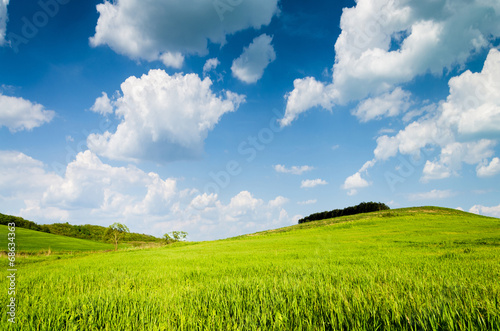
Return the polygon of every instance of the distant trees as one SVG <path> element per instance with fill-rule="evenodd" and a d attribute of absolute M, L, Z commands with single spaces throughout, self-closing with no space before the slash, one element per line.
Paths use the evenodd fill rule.
<path fill-rule="evenodd" d="M 186 240 L 184 239 L 187 237 L 188 233 L 183 231 L 172 231 L 172 232 L 164 234 L 164 239 L 168 245 L 170 243 Z"/>
<path fill-rule="evenodd" d="M 15 223 L 16 227 L 20 227 L 32 230 L 44 232 L 50 232 L 50 230 L 44 225 L 39 225 L 34 222 L 28 220 L 22 219 L 24 218 L 14 216 L 6 215 L 0 213 L 0 224 L 3 225 L 7 225 L 10 223 Z"/>
<path fill-rule="evenodd" d="M 385 210 L 389 210 L 390 209 L 387 205 L 383 203 L 367 202 L 363 202 L 358 205 L 349 207 L 342 209 L 336 209 L 331 211 L 327 211 L 313 214 L 299 220 L 298 223 L 300 224 L 308 222 L 326 219 L 337 218 L 337 217 L 353 215 L 363 213 Z"/>
<path fill-rule="evenodd" d="M 126 225 L 119 223 L 112 223 L 114 224 L 110 225 L 104 235 L 104 238 L 109 240 L 110 239 L 112 240 L 115 246 L 115 251 L 117 250 L 117 246 L 119 241 L 123 236 L 124 233 L 130 233 L 130 231 Z"/>
<path fill-rule="evenodd" d="M 0 225 L 6 225 L 9 223 L 15 222 L 17 228 L 18 227 L 43 232 L 70 237 L 90 240 L 102 242 L 103 240 L 107 241 L 109 239 L 104 237 L 109 228 L 96 225 L 74 225 L 67 223 L 62 223 L 46 224 L 40 225 L 34 222 L 15 216 L 5 215 L 0 213 Z M 150 235 L 124 232 L 121 240 L 129 242 L 133 241 L 142 242 L 158 242 L 163 239 Z"/>

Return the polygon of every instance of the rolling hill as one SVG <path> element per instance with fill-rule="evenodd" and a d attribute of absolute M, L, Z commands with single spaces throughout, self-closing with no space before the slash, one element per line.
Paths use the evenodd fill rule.
<path fill-rule="evenodd" d="M 85 329 L 140 330 L 499 330 L 500 323 L 500 220 L 443 208 L 421 207 L 376 212 L 308 223 L 213 242 L 182 243 L 151 249 L 95 254 L 60 260 L 49 260 L 42 256 L 39 263 L 18 263 L 23 277 L 19 279 L 17 295 L 19 301 L 17 325 L 9 327 L 16 330 L 33 329 L 46 330 Z M 7 288 L 7 278 L 0 279 L 0 288 Z M 0 295 L 2 302 L 9 300 L 4 290 Z M 0 313 L 5 314 L 6 306 L 1 306 Z"/>
<path fill-rule="evenodd" d="M 55 252 L 60 251 L 64 251 L 68 252 L 73 251 L 88 251 L 109 250 L 114 249 L 114 245 L 105 243 L 82 239 L 74 238 L 21 228 L 16 228 L 15 235 L 16 252 L 28 252 L 45 251 L 50 250 Z M 7 247 L 7 239 L 8 227 L 5 225 L 0 225 L 0 250 L 6 251 Z"/>

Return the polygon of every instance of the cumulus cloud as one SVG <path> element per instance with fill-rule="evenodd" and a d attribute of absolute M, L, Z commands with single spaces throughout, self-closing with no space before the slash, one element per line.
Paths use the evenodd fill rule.
<path fill-rule="evenodd" d="M 0 46 L 4 44 L 5 43 L 5 39 L 6 27 L 8 18 L 7 7 L 9 3 L 9 0 L 0 0 Z"/>
<path fill-rule="evenodd" d="M 164 65 L 168 67 L 172 67 L 178 69 L 182 68 L 184 61 L 184 57 L 181 53 L 177 52 L 175 53 L 167 52 L 160 55 L 160 59 L 163 63 Z"/>
<path fill-rule="evenodd" d="M 409 196 L 409 200 L 429 200 L 444 199 L 452 197 L 457 194 L 456 193 L 450 190 L 439 190 L 435 189 L 429 192 L 419 193 L 410 194 Z"/>
<path fill-rule="evenodd" d="M 500 218 L 500 205 L 496 206 L 490 207 L 479 205 L 474 205 L 474 206 L 470 208 L 469 212 L 477 214 L 486 216 L 490 216 Z"/>
<path fill-rule="evenodd" d="M 94 36 L 90 38 L 90 44 L 94 47 L 102 45 L 107 45 L 116 52 L 127 56 L 133 59 L 143 59 L 149 61 L 161 60 L 167 65 L 176 68 L 180 68 L 184 59 L 184 55 L 194 54 L 203 55 L 207 53 L 207 43 L 212 43 L 224 45 L 226 41 L 226 36 L 250 28 L 258 29 L 270 23 L 273 16 L 279 13 L 278 0 L 265 0 L 243 1 L 236 5 L 228 4 L 225 9 L 218 8 L 217 2 L 207 1 L 188 0 L 180 2 L 172 1 L 154 0 L 145 2 L 138 0 L 120 0 L 112 2 L 106 1 L 96 6 L 99 16 Z"/>
<path fill-rule="evenodd" d="M 244 100 L 244 96 L 227 91 L 220 96 L 215 95 L 211 89 L 212 82 L 208 77 L 202 80 L 195 74 L 178 74 L 171 76 L 162 70 L 152 70 L 141 78 L 130 77 L 121 85 L 122 95 L 114 102 L 116 115 L 120 118 L 121 122 L 114 133 L 108 132 L 101 134 L 91 134 L 87 140 L 89 148 L 96 153 L 111 159 L 135 161 L 142 160 L 169 161 L 179 159 L 195 157 L 201 153 L 204 140 L 207 136 L 209 131 L 213 129 L 224 113 L 235 111 Z"/>
<path fill-rule="evenodd" d="M 324 180 L 320 179 L 316 179 L 312 180 L 303 180 L 301 183 L 301 188 L 313 188 L 320 185 L 325 185 L 329 184 Z"/>
<path fill-rule="evenodd" d="M 470 164 L 472 165 L 481 163 L 493 155 L 493 148 L 496 144 L 493 140 L 483 139 L 477 142 L 463 143 L 454 142 L 442 147 L 439 160 L 433 161 L 427 161 L 424 167 L 422 181 L 425 182 L 432 179 L 441 179 L 449 177 L 452 175 L 458 175 L 463 163 Z"/>
<path fill-rule="evenodd" d="M 43 163 L 28 156 L 23 153 L 16 151 L 0 151 L 0 188 L 1 186 L 0 196 L 14 198 L 31 199 L 40 195 L 45 191 L 47 187 L 53 183 L 60 182 L 61 178 L 57 175 L 48 171 Z"/>
<path fill-rule="evenodd" d="M 357 189 L 367 187 L 370 185 L 367 180 L 361 177 L 361 174 L 362 173 L 358 172 L 346 178 L 346 179 L 343 185 L 343 189 L 348 190 L 349 190 L 348 195 L 354 195 L 357 193 Z"/>
<path fill-rule="evenodd" d="M 311 77 L 308 77 L 303 79 L 296 79 L 294 82 L 294 90 L 286 94 L 285 98 L 287 102 L 284 118 L 280 120 L 280 124 L 282 127 L 290 125 L 300 114 L 311 108 L 320 106 L 327 110 L 331 110 L 333 106 L 332 100 L 336 93 L 331 87 L 327 86 Z"/>
<path fill-rule="evenodd" d="M 328 104 L 335 103 L 341 104 L 370 97 L 378 97 L 419 76 L 429 73 L 440 75 L 444 71 L 464 64 L 472 55 L 490 47 L 490 41 L 500 36 L 500 28 L 497 23 L 500 18 L 500 5 L 496 2 L 457 0 L 445 0 L 436 2 L 422 1 L 358 0 L 355 7 L 344 9 L 340 24 L 342 31 L 335 44 L 335 63 L 333 67 L 332 84 L 321 83 L 310 77 L 306 78 L 311 84 L 323 86 L 323 91 L 333 90 L 334 92 L 320 94 L 321 98 L 330 99 Z M 315 98 L 304 98 L 300 108 L 294 107 L 294 100 L 287 99 L 287 110 L 285 117 L 290 113 L 296 116 L 310 108 L 320 105 Z"/>
<path fill-rule="evenodd" d="M 43 105 L 36 103 L 32 103 L 31 101 L 18 97 L 6 96 L 0 93 L 0 127 L 4 126 L 8 128 L 11 132 L 15 132 L 23 130 L 31 130 L 51 121 L 55 115 L 55 112 L 50 110 L 46 110 Z"/>
<path fill-rule="evenodd" d="M 240 80 L 248 84 L 257 82 L 263 75 L 264 71 L 268 65 L 276 59 L 276 55 L 272 43 L 272 37 L 265 34 L 263 34 L 258 37 L 256 37 L 248 47 L 245 47 L 243 52 L 238 58 L 234 60 L 231 69 L 234 76 Z"/>
<path fill-rule="evenodd" d="M 399 153 L 419 156 L 422 149 L 428 146 L 441 148 L 439 156 L 433 160 L 427 160 L 424 166 L 422 180 L 424 182 L 458 176 L 463 164 L 476 165 L 477 176 L 492 176 L 499 172 L 496 158 L 491 159 L 494 155 L 494 147 L 499 143 L 491 138 L 500 133 L 500 50 L 491 49 L 481 72 L 475 73 L 468 71 L 449 80 L 450 92 L 449 96 L 435 107 L 428 107 L 431 111 L 423 115 L 392 136 L 384 135 L 377 138 L 377 146 L 374 151 L 375 161 L 383 161 L 395 156 Z"/>
<path fill-rule="evenodd" d="M 366 162 L 359 170 L 359 171 L 352 175 L 347 178 L 342 186 L 343 190 L 348 190 L 347 194 L 351 196 L 357 194 L 358 189 L 367 187 L 371 185 L 367 180 L 362 177 L 362 174 L 366 174 L 370 168 L 376 164 L 376 160 L 372 160 Z"/>
<path fill-rule="evenodd" d="M 287 198 L 280 196 L 267 201 L 254 197 L 249 191 L 242 191 L 231 198 L 227 203 L 223 203 L 216 194 L 201 194 L 195 189 L 179 189 L 179 179 L 164 178 L 153 172 L 147 173 L 132 165 L 117 167 L 105 163 L 94 153 L 87 151 L 79 153 L 73 161 L 68 164 L 63 177 L 48 171 L 43 163 L 17 151 L 0 151 L 0 196 L 10 198 L 1 200 L 1 208 L 40 223 L 51 222 L 69 222 L 73 224 L 87 224 L 91 218 L 93 224 L 107 226 L 118 219 L 135 231 L 161 236 L 165 233 L 174 230 L 183 230 L 188 232 L 192 240 L 215 239 L 263 230 L 281 226 L 292 225 L 297 217 L 290 217 L 284 208 L 288 202 Z M 17 210 L 12 210 L 11 205 L 22 206 Z"/>
<path fill-rule="evenodd" d="M 378 97 L 368 99 L 361 102 L 353 112 L 354 115 L 359 118 L 361 122 L 366 122 L 384 117 L 393 117 L 407 111 L 410 106 L 410 100 L 411 94 L 398 87 L 393 92 L 384 94 Z"/>
<path fill-rule="evenodd" d="M 102 92 L 102 96 L 97 98 L 95 101 L 94 105 L 92 106 L 90 110 L 94 112 L 98 113 L 102 115 L 107 115 L 113 113 L 114 108 L 113 107 L 112 103 L 107 94 L 108 93 Z"/>
<path fill-rule="evenodd" d="M 293 166 L 290 168 L 286 168 L 286 166 L 282 165 L 275 165 L 274 168 L 276 172 L 288 174 L 300 175 L 306 172 L 310 171 L 314 169 L 312 166 L 306 166 L 308 165 L 302 166 Z"/>
<path fill-rule="evenodd" d="M 496 157 L 492 159 L 490 163 L 484 162 L 486 163 L 478 165 L 477 171 L 477 175 L 480 177 L 491 177 L 496 175 L 500 173 L 500 158 Z"/>

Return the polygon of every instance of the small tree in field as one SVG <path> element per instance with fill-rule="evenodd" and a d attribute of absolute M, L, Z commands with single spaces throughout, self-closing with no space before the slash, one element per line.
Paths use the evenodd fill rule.
<path fill-rule="evenodd" d="M 130 231 L 126 225 L 119 223 L 114 223 L 108 227 L 104 235 L 105 239 L 112 240 L 115 246 L 115 252 L 117 249 L 118 243 L 121 238 L 123 237 L 124 233 L 130 233 Z"/>
<path fill-rule="evenodd" d="M 188 233 L 183 231 L 172 231 L 172 232 L 164 234 L 164 239 L 168 245 L 168 243 L 171 243 L 185 240 L 186 236 L 187 238 Z"/>

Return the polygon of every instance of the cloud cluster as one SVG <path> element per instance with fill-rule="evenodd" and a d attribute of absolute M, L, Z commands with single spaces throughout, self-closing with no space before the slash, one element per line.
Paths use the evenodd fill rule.
<path fill-rule="evenodd" d="M 256 37 L 248 47 L 245 47 L 243 52 L 238 58 L 233 61 L 231 69 L 234 76 L 245 83 L 256 83 L 263 75 L 265 68 L 277 58 L 272 43 L 272 37 L 265 34 L 263 34 L 258 37 Z"/>
<path fill-rule="evenodd" d="M 30 130 L 40 126 L 51 121 L 55 115 L 55 111 L 47 110 L 41 105 L 22 98 L 9 96 L 4 95 L 0 93 L 0 127 L 4 126 L 8 128 L 11 132 L 15 132 L 23 130 Z"/>
<path fill-rule="evenodd" d="M 206 44 L 211 43 L 224 45 L 226 41 L 226 36 L 250 28 L 258 29 L 270 23 L 273 16 L 279 13 L 278 0 L 257 0 L 226 4 L 222 9 L 218 5 L 218 1 L 199 1 L 195 0 L 175 1 L 152 0 L 146 2 L 138 0 L 119 0 L 114 2 L 105 1 L 97 6 L 99 16 L 94 35 L 90 40 L 91 46 L 107 45 L 116 52 L 127 56 L 133 59 L 143 59 L 149 61 L 162 60 L 165 65 L 177 68 L 181 68 L 185 55 L 190 54 L 204 55 L 208 52 Z"/>
<path fill-rule="evenodd" d="M 37 222 L 63 222 L 70 221 L 75 224 L 86 224 L 91 223 L 106 226 L 118 220 L 122 221 L 135 231 L 148 233 L 158 236 L 173 230 L 183 230 L 189 232 L 192 240 L 220 238 L 267 229 L 273 227 L 291 225 L 296 219 L 289 216 L 284 208 L 289 200 L 280 196 L 268 201 L 256 198 L 249 191 L 243 191 L 237 194 L 226 204 L 220 201 L 217 195 L 200 194 L 196 189 L 179 189 L 179 180 L 172 178 L 163 179 L 157 173 L 147 173 L 132 165 L 124 167 L 117 167 L 106 164 L 95 154 L 90 151 L 79 153 L 73 161 L 68 164 L 63 177 L 48 171 L 43 163 L 17 151 L 0 151 L 0 196 L 9 197 L 10 202 L 25 206 L 19 211 L 12 212 Z"/>
<path fill-rule="evenodd" d="M 342 31 L 335 44 L 335 63 L 333 67 L 332 83 L 325 84 L 310 77 L 294 81 L 294 91 L 288 93 L 287 104 L 285 118 L 281 125 L 287 125 L 301 113 L 313 107 L 320 106 L 330 110 L 333 103 L 344 104 L 350 101 L 376 97 L 389 93 L 402 84 L 410 81 L 416 77 L 429 73 L 440 75 L 444 71 L 464 64 L 472 55 L 490 47 L 490 41 L 500 36 L 500 27 L 497 23 L 500 18 L 500 3 L 488 1 L 448 0 L 435 1 L 371 0 L 359 0 L 353 8 L 344 9 L 340 26 Z M 311 98 L 308 93 L 304 93 L 305 86 L 314 86 L 315 98 Z"/>
<path fill-rule="evenodd" d="M 470 208 L 469 212 L 482 215 L 495 217 L 500 218 L 500 205 L 496 206 L 490 207 L 479 205 L 474 205 L 474 206 Z"/>
<path fill-rule="evenodd" d="M 449 80 L 450 93 L 447 99 L 429 109 L 435 109 L 407 125 L 394 136 L 383 135 L 377 138 L 377 146 L 374 151 L 375 158 L 372 162 L 383 161 L 395 156 L 399 153 L 408 155 L 419 156 L 421 151 L 425 147 L 436 147 L 440 149 L 440 153 L 438 157 L 425 163 L 421 180 L 425 182 L 459 175 L 463 164 L 476 165 L 476 174 L 481 177 L 494 176 L 500 172 L 498 158 L 489 159 L 494 156 L 494 148 L 499 141 L 491 138 L 500 134 L 500 51 L 491 48 L 481 72 L 475 73 L 468 71 Z M 361 187 L 367 186 L 360 176 L 356 176 Z"/>
<path fill-rule="evenodd" d="M 441 148 L 439 159 L 427 161 L 424 167 L 424 181 L 428 180 L 446 178 L 457 174 L 463 163 L 478 165 L 482 176 L 486 173 L 485 163 L 494 153 L 493 148 L 497 142 L 487 138 L 494 134 L 498 134 L 500 130 L 500 52 L 493 48 L 487 57 L 482 71 L 478 73 L 467 71 L 460 75 L 451 79 L 449 83 L 450 93 L 446 101 L 440 104 L 436 113 L 413 122 L 393 137 L 382 136 L 377 139 L 377 147 L 374 153 L 376 158 L 382 160 L 394 156 L 399 152 L 403 154 L 418 154 L 422 148 L 428 145 L 433 145 Z M 490 173 L 495 172 L 495 164 L 493 161 Z"/>
<path fill-rule="evenodd" d="M 221 97 L 214 94 L 211 89 L 212 82 L 208 77 L 202 80 L 195 74 L 178 74 L 171 76 L 162 70 L 152 70 L 140 78 L 130 77 L 121 85 L 122 95 L 112 103 L 116 116 L 122 120 L 114 133 L 108 132 L 101 134 L 91 134 L 87 140 L 89 148 L 96 153 L 111 159 L 132 161 L 143 160 L 166 161 L 196 157 L 202 152 L 204 140 L 217 123 L 224 113 L 235 111 L 244 100 L 244 96 L 227 91 Z M 104 93 L 94 104 L 93 110 L 102 113 L 108 113 L 111 103 Z"/>

